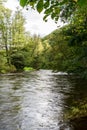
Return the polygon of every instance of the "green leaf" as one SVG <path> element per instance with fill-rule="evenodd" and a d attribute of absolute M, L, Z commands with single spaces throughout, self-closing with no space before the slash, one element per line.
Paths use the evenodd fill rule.
<path fill-rule="evenodd" d="M 52 13 L 53 9 L 51 8 L 49 8 L 45 10 L 44 14 L 48 14 Z"/>
<path fill-rule="evenodd" d="M 46 18 L 50 15 L 45 15 L 43 18 L 44 21 L 46 21 Z"/>
<path fill-rule="evenodd" d="M 49 8 L 50 3 L 49 0 L 47 0 L 44 4 L 44 5 L 45 10 L 48 6 Z"/>
<path fill-rule="evenodd" d="M 35 1 L 37 0 L 28 0 L 28 4 L 32 7 L 34 7 L 37 2 Z"/>
<path fill-rule="evenodd" d="M 64 1 L 60 1 L 59 4 L 59 5 L 63 6 L 61 5 L 68 3 L 66 2 L 70 2 L 67 0 L 62 0 Z"/>
<path fill-rule="evenodd" d="M 82 7 L 83 6 L 87 6 L 87 0 L 79 0 L 77 1 L 80 6 Z"/>
<path fill-rule="evenodd" d="M 27 3 L 27 0 L 20 0 L 20 4 L 23 8 Z"/>
<path fill-rule="evenodd" d="M 43 9 L 43 0 L 39 0 L 39 2 L 38 2 L 36 7 L 38 12 L 41 13 Z"/>
<path fill-rule="evenodd" d="M 54 19 L 56 15 L 56 13 L 52 13 L 51 16 L 52 19 Z"/>

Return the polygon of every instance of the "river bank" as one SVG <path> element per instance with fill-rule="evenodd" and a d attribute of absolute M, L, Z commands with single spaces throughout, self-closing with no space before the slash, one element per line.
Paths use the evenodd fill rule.
<path fill-rule="evenodd" d="M 86 130 L 87 128 L 87 116 L 82 116 L 84 117 L 75 118 L 70 120 L 71 124 L 73 125 L 73 129 L 76 130 Z"/>

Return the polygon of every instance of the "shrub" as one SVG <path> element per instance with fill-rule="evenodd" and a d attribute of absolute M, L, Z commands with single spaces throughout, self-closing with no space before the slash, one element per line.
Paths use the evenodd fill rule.
<path fill-rule="evenodd" d="M 12 54 L 11 59 L 11 64 L 15 66 L 17 70 L 23 70 L 24 66 L 25 66 L 25 62 L 24 57 L 22 53 L 14 53 L 16 54 Z"/>

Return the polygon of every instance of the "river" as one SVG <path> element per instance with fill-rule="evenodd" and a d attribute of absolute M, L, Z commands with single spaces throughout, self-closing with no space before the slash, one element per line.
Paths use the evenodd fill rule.
<path fill-rule="evenodd" d="M 65 73 L 55 73 L 50 70 L 40 70 L 38 71 L 30 72 L 18 73 L 2 75 L 0 75 L 0 130 L 73 130 L 73 126 L 69 124 L 64 122 L 63 117 L 65 110 L 70 108 L 72 103 L 71 104 L 72 99 L 75 100 L 86 97 L 87 88 L 86 87 L 87 84 L 77 78 L 77 79 L 73 76 L 69 76 Z"/>

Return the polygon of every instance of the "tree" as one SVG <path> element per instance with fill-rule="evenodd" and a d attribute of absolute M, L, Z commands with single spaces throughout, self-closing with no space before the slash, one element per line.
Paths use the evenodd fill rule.
<path fill-rule="evenodd" d="M 66 71 L 70 73 L 72 72 L 80 75 L 86 78 L 87 76 L 87 12 L 87 8 L 85 8 L 83 9 L 78 11 L 75 15 L 72 22 L 68 25 L 62 28 L 55 31 L 49 35 L 44 38 L 44 40 L 48 40 L 49 45 L 51 46 L 51 50 L 50 50 L 49 54 L 51 58 L 50 59 L 50 63 L 52 68 L 51 69 L 55 70 L 55 69 L 59 71 Z M 49 58 L 48 61 L 49 63 Z"/>
<path fill-rule="evenodd" d="M 15 66 L 17 70 L 18 71 L 24 70 L 23 69 L 25 65 L 25 61 L 24 56 L 22 52 L 20 53 L 21 52 L 17 52 L 11 55 L 11 64 Z"/>
<path fill-rule="evenodd" d="M 21 47 L 25 42 L 25 27 L 24 29 L 25 20 L 22 14 L 21 9 L 20 11 L 17 7 L 17 9 L 14 15 L 13 15 L 11 29 L 11 38 L 12 36 L 11 41 L 12 47 L 19 47 L 17 46 Z"/>
<path fill-rule="evenodd" d="M 45 15 L 43 19 L 46 20 L 47 17 L 49 16 L 56 21 L 58 21 L 58 19 L 60 16 L 63 21 L 69 18 L 69 16 L 73 16 L 72 15 L 78 7 L 79 6 L 83 7 L 84 6 L 87 4 L 87 1 L 85 0 L 37 0 L 39 1 L 35 0 L 20 0 L 20 5 L 24 7 L 28 5 L 32 7 L 34 9 L 36 9 L 40 14 L 43 10 Z"/>
<path fill-rule="evenodd" d="M 11 16 L 11 12 L 8 8 L 7 10 L 1 3 L 0 8 L 0 39 L 1 43 L 0 43 L 2 48 L 5 48 L 6 52 L 7 63 L 10 65 L 9 52 L 9 41 L 10 33 L 10 29 L 11 25 L 10 27 L 11 23 L 10 25 L 11 20 L 10 22 L 11 18 L 10 20 Z"/>
<path fill-rule="evenodd" d="M 68 41 L 68 45 L 70 48 L 74 48 L 73 49 L 74 54 L 72 58 L 69 66 L 73 66 L 73 68 L 69 70 L 74 72 L 77 73 L 78 73 L 84 77 L 87 77 L 87 8 L 85 8 L 81 10 L 77 12 L 77 13 L 72 22 L 66 29 L 64 33 L 65 37 L 66 35 L 66 40 Z"/>
<path fill-rule="evenodd" d="M 42 49 L 40 37 L 39 37 L 35 35 L 32 37 L 30 37 L 27 33 L 26 37 L 27 35 L 27 39 L 26 44 L 19 50 L 24 54 L 25 60 L 25 66 L 32 67 L 36 69 L 40 68 L 39 67 L 39 61 L 40 63 L 39 58 L 40 54 Z"/>
<path fill-rule="evenodd" d="M 48 56 L 50 56 L 46 58 L 48 58 L 49 66 L 49 68 L 54 70 L 61 71 L 67 71 L 65 67 L 65 61 L 69 59 L 70 57 L 71 52 L 70 54 L 71 49 L 68 47 L 66 40 L 65 42 L 65 37 L 63 33 L 63 28 L 56 30 L 52 33 L 46 37 L 45 36 L 45 40 L 48 39 L 48 42 L 50 46 L 50 51 L 48 52 Z"/>

